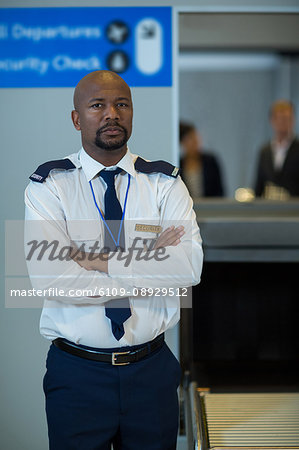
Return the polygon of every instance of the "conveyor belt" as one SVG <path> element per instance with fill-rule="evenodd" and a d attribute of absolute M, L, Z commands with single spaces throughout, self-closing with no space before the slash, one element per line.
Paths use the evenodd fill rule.
<path fill-rule="evenodd" d="M 202 393 L 198 389 L 198 394 L 201 400 L 202 416 L 207 427 L 208 443 L 209 448 L 242 448 L 246 447 L 257 448 L 299 448 L 299 393 L 233 394 Z"/>

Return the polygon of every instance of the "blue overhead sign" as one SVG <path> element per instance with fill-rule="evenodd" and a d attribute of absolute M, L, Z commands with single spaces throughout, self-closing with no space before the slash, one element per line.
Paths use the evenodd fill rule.
<path fill-rule="evenodd" d="M 0 8 L 0 87 L 73 87 L 88 72 L 101 69 L 112 70 L 120 74 L 130 86 L 172 86 L 172 46 L 171 7 L 93 7 L 79 8 L 72 7 L 68 8 Z"/>

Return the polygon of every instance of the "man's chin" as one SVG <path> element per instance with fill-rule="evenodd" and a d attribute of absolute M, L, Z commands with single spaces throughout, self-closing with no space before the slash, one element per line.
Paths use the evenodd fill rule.
<path fill-rule="evenodd" d="M 120 141 L 116 141 L 112 139 L 108 141 L 100 140 L 96 140 L 96 146 L 100 148 L 108 151 L 119 150 L 125 146 L 127 141 L 124 140 Z"/>

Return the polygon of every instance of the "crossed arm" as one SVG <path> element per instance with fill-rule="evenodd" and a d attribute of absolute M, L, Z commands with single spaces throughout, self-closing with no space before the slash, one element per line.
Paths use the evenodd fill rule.
<path fill-rule="evenodd" d="M 108 274 L 108 266 L 109 254 L 102 254 L 100 258 L 94 258 L 92 254 L 79 252 L 74 249 L 73 260 L 79 264 L 79 265 L 87 270 L 93 270 L 106 273 Z M 185 233 L 183 226 L 176 227 L 172 225 L 162 232 L 156 241 L 153 250 L 170 246 L 177 246 L 181 242 L 181 238 Z"/>
<path fill-rule="evenodd" d="M 159 260 L 144 258 L 140 261 L 133 257 L 129 266 L 117 258 L 109 258 L 109 254 L 104 254 L 96 258 L 89 258 L 87 253 L 83 259 L 80 254 L 67 261 L 55 257 L 53 262 L 50 257 L 51 248 L 47 249 L 42 260 L 33 259 L 27 262 L 29 271 L 33 286 L 39 289 L 47 289 L 54 286 L 66 291 L 78 288 L 86 290 L 95 289 L 99 287 L 119 290 L 122 287 L 150 288 L 157 287 L 184 287 L 199 283 L 200 278 L 202 259 L 201 241 L 192 206 L 192 202 L 183 184 L 178 181 L 172 185 L 167 184 L 166 188 L 159 193 L 160 197 L 157 201 L 161 205 L 160 214 L 161 223 L 167 228 L 161 233 L 156 242 L 153 249 L 148 251 L 149 255 L 167 248 L 167 258 Z M 38 237 L 38 242 L 48 242 L 57 239 L 61 250 L 71 244 L 62 203 L 52 183 L 47 181 L 47 185 L 30 185 L 26 192 L 26 206 L 27 230 Z M 59 300 L 74 303 L 90 303 L 90 298 L 79 297 Z M 91 303 L 105 302 L 105 298 L 95 300 Z"/>

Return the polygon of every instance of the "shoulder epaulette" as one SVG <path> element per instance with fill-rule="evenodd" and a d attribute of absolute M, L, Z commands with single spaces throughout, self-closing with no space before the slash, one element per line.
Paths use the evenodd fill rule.
<path fill-rule="evenodd" d="M 180 172 L 180 169 L 171 164 L 167 162 L 162 160 L 154 161 L 145 161 L 142 157 L 138 157 L 135 162 L 135 169 L 140 172 L 146 173 L 150 173 L 159 172 L 172 177 L 176 179 Z"/>
<path fill-rule="evenodd" d="M 48 176 L 51 170 L 56 169 L 65 169 L 63 170 L 75 169 L 76 167 L 67 157 L 66 159 L 56 160 L 46 162 L 39 166 L 38 167 L 34 173 L 29 177 L 31 180 L 36 182 L 43 183 L 44 181 Z"/>

